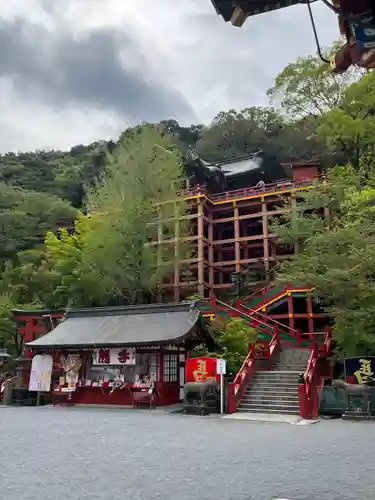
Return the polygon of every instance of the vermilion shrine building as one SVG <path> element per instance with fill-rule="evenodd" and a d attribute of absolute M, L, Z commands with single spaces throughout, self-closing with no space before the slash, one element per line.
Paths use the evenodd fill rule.
<path fill-rule="evenodd" d="M 53 379 L 54 389 L 62 393 L 69 394 L 69 400 L 75 404 L 106 404 L 130 406 L 140 401 L 149 387 L 149 381 L 152 380 L 155 391 L 155 404 L 164 406 L 178 402 L 183 396 L 183 388 L 185 381 L 185 367 L 186 353 L 198 344 L 215 345 L 215 341 L 206 327 L 194 302 L 188 302 L 181 304 L 171 304 L 75 310 L 68 313 L 63 320 L 59 322 L 53 330 L 35 340 L 26 343 L 26 348 L 31 349 L 33 354 L 51 354 L 54 360 Z"/>
<path fill-rule="evenodd" d="M 148 372 L 158 385 L 160 405 L 179 400 L 183 383 L 182 364 L 190 347 L 198 343 L 214 341 L 195 312 L 189 319 L 189 306 L 181 302 L 194 295 L 201 297 L 198 306 L 204 317 L 212 318 L 218 315 L 243 317 L 259 328 L 264 339 L 271 340 L 276 325 L 289 343 L 315 340 L 319 334 L 323 335 L 327 322 L 326 316 L 309 294 L 310 288 L 290 286 L 278 289 L 271 285 L 276 264 L 285 259 L 293 258 L 299 248 L 281 244 L 271 229 L 271 218 L 281 216 L 295 204 L 302 193 L 312 188 L 318 175 L 318 164 L 314 162 L 297 162 L 279 167 L 280 179 L 274 181 L 257 159 L 253 156 L 231 162 L 209 165 L 198 158 L 195 171 L 206 177 L 205 187 L 196 183 L 186 191 L 185 196 L 191 207 L 185 218 L 189 219 L 193 231 L 191 236 L 181 238 L 179 232 L 179 219 L 175 218 L 175 233 L 172 238 L 163 239 L 163 219 L 158 222 L 158 240 L 151 243 L 160 247 L 173 244 L 177 256 L 182 242 L 191 246 L 193 257 L 176 262 L 173 274 L 162 286 L 158 298 L 163 303 L 175 302 L 175 306 L 167 305 L 146 306 L 139 308 L 115 308 L 69 312 L 64 322 L 57 324 L 63 316 L 62 311 L 15 311 L 15 315 L 26 343 L 35 352 L 45 351 L 54 352 L 56 364 L 61 353 L 80 352 L 82 362 L 79 389 L 72 397 L 75 402 L 114 403 L 126 400 L 125 393 L 117 387 L 120 381 L 130 373 L 126 363 L 116 363 L 116 389 L 107 391 L 110 380 L 104 380 L 104 373 L 93 366 L 94 360 L 104 359 L 97 349 L 117 349 L 117 355 L 124 349 L 135 349 L 136 367 L 147 360 Z M 241 293 L 238 283 L 243 273 L 254 272 L 253 291 L 250 295 Z M 210 176 L 219 172 L 225 183 L 228 191 L 217 192 Z M 50 333 L 41 337 L 47 330 L 45 315 L 56 328 Z M 227 293 L 237 294 L 237 301 L 225 302 Z M 101 386 L 97 385 L 93 374 L 101 372 Z M 175 380 L 167 379 L 170 369 Z M 94 366 L 113 366 L 101 362 Z"/>

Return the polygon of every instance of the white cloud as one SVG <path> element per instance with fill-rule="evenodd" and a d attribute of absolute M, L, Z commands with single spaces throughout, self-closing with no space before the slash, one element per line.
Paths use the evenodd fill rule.
<path fill-rule="evenodd" d="M 315 52 L 315 45 L 306 6 L 299 6 L 255 17 L 247 21 L 242 29 L 234 28 L 217 16 L 209 0 L 178 1 L 174 0 L 39 0 L 12 0 L 1 7 L 0 18 L 8 22 L 27 21 L 39 27 L 41 35 L 35 40 L 36 27 L 30 30 L 23 26 L 22 31 L 38 57 L 35 68 L 30 68 L 30 77 L 42 68 L 45 81 L 58 82 L 52 103 L 52 90 L 30 93 L 26 86 L 25 60 L 22 65 L 24 86 L 20 85 L 20 78 L 15 88 L 9 83 L 17 73 L 17 59 L 13 58 L 10 75 L 2 74 L 8 83 L 0 98 L 0 120 L 3 132 L 0 142 L 0 150 L 23 149 L 47 147 L 62 148 L 118 134 L 126 125 L 127 120 L 158 119 L 173 117 L 184 123 L 196 118 L 207 123 L 221 110 L 267 104 L 266 91 L 272 84 L 274 79 L 287 63 L 300 56 Z M 108 71 L 108 81 L 102 74 L 100 85 L 64 72 L 68 68 L 78 72 L 77 64 L 92 71 L 92 78 L 98 78 L 100 67 L 93 72 L 87 58 L 96 58 L 100 41 L 97 36 L 92 55 L 87 45 L 99 29 L 106 34 L 100 39 L 108 45 L 107 49 L 118 51 L 124 72 L 123 81 L 113 65 L 103 65 L 103 72 Z M 322 44 L 329 45 L 338 33 L 336 18 L 324 6 L 313 4 Z M 72 60 L 74 54 L 64 52 L 63 43 L 72 51 L 84 50 L 81 59 Z M 144 87 L 137 97 L 134 92 L 134 74 L 139 75 L 139 87 Z M 93 84 L 88 96 L 81 90 L 72 86 Z M 130 90 L 122 94 L 117 85 L 127 85 L 131 79 Z M 33 85 L 42 85 L 39 74 Z M 113 45 L 108 42 L 111 32 L 114 38 Z M 59 73 L 64 85 L 57 78 Z M 58 97 L 61 101 L 58 110 Z"/>
<path fill-rule="evenodd" d="M 117 136 L 119 130 L 128 126 L 121 118 L 112 112 L 91 108 L 81 108 L 77 110 L 72 107 L 60 110 L 54 109 L 19 94 L 14 88 L 10 79 L 0 77 L 0 151 L 28 151 L 36 149 L 50 149 L 67 148 L 82 143 L 88 143 L 97 140 L 107 140 Z"/>

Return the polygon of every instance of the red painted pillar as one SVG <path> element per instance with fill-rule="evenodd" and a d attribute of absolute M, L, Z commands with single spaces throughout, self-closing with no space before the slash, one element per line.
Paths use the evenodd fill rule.
<path fill-rule="evenodd" d="M 313 334 L 315 330 L 314 326 L 313 309 L 313 300 L 312 296 L 309 295 L 307 298 L 307 302 L 308 322 L 308 331 L 312 339 L 313 339 L 313 336 L 310 334 Z"/>
<path fill-rule="evenodd" d="M 227 410 L 229 414 L 237 412 L 236 411 L 235 395 L 234 391 L 235 385 L 234 383 L 229 383 L 227 389 Z"/>
<path fill-rule="evenodd" d="M 295 329 L 294 314 L 293 297 L 291 292 L 287 292 L 288 308 L 289 326 L 291 329 Z"/>
<path fill-rule="evenodd" d="M 34 331 L 34 318 L 30 317 L 25 318 L 24 338 L 24 342 L 26 343 L 31 342 L 35 340 Z"/>
<path fill-rule="evenodd" d="M 164 403 L 164 355 L 164 351 L 163 347 L 161 347 L 159 353 L 159 369 L 158 374 L 159 384 L 160 404 L 163 405 Z"/>
<path fill-rule="evenodd" d="M 309 409 L 308 401 L 306 397 L 305 384 L 301 382 L 298 386 L 298 392 L 299 402 L 300 414 L 301 418 L 308 419 L 311 417 Z"/>

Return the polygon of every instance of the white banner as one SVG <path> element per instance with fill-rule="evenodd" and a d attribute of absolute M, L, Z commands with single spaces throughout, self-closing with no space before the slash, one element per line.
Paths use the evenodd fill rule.
<path fill-rule="evenodd" d="M 46 355 L 37 355 L 33 357 L 32 362 L 29 385 L 29 391 L 49 392 L 50 391 L 53 360 L 52 356 Z"/>
<path fill-rule="evenodd" d="M 135 348 L 102 348 L 100 349 L 96 349 L 93 353 L 93 365 L 135 365 L 136 361 Z"/>

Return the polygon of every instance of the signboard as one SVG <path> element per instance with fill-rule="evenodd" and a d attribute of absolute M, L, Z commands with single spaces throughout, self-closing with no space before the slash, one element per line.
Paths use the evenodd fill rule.
<path fill-rule="evenodd" d="M 32 359 L 31 374 L 30 372 L 29 391 L 45 392 L 49 392 L 50 391 L 53 360 L 52 356 L 46 355 L 37 355 Z"/>
<path fill-rule="evenodd" d="M 96 349 L 93 353 L 93 365 L 135 365 L 136 361 L 135 348 L 102 348 L 100 349 Z"/>
<path fill-rule="evenodd" d="M 226 375 L 226 360 L 222 358 L 218 358 L 217 360 L 217 364 L 216 369 L 218 375 Z"/>
<path fill-rule="evenodd" d="M 217 373 L 217 358 L 203 357 L 201 358 L 191 358 L 186 361 L 186 382 L 203 382 L 209 380 L 215 380 L 218 382 L 220 381 L 220 377 Z"/>
<path fill-rule="evenodd" d="M 375 357 L 367 357 L 358 357 L 346 358 L 344 361 L 345 378 L 348 383 L 359 384 L 364 383 L 375 382 Z"/>

